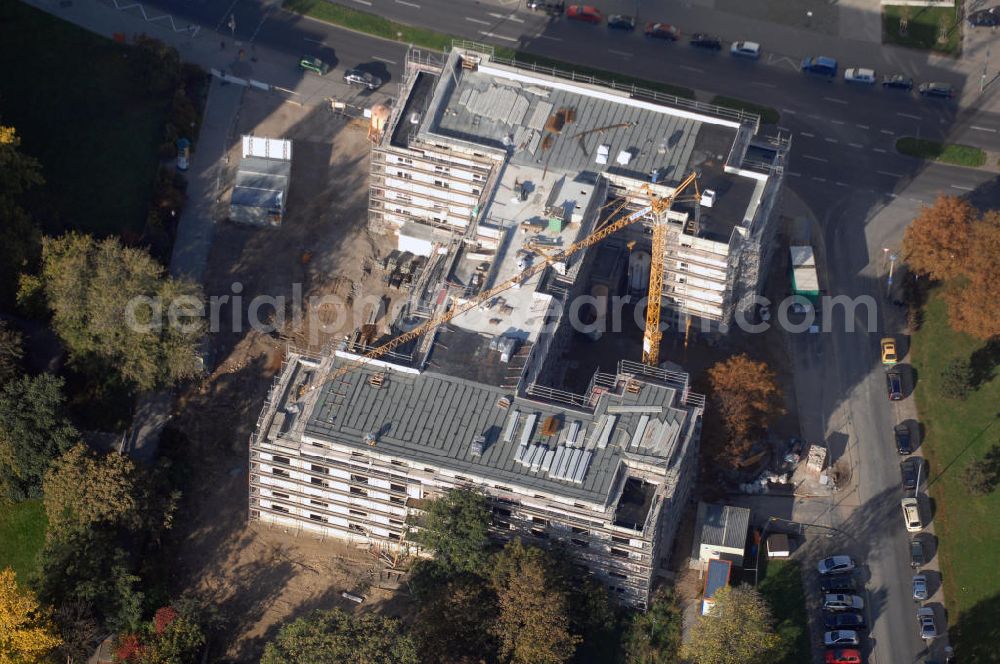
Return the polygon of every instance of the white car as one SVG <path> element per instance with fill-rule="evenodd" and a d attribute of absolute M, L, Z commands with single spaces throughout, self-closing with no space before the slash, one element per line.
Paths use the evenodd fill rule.
<path fill-rule="evenodd" d="M 876 73 L 874 69 L 866 68 L 849 68 L 844 71 L 844 81 L 850 83 L 857 83 L 869 85 L 874 85 L 876 82 Z"/>
<path fill-rule="evenodd" d="M 730 50 L 732 56 L 754 59 L 759 58 L 760 52 L 760 44 L 755 42 L 747 41 L 739 41 L 732 44 Z"/>
<path fill-rule="evenodd" d="M 850 646 L 857 646 L 861 642 L 857 632 L 853 630 L 835 630 L 833 631 L 828 631 L 824 633 L 824 645 L 827 647 Z"/>
<path fill-rule="evenodd" d="M 820 574 L 824 575 L 851 571 L 856 567 L 855 563 L 849 556 L 843 555 L 835 555 L 822 560 L 818 563 L 817 567 Z"/>
<path fill-rule="evenodd" d="M 920 634 L 921 638 L 927 641 L 935 639 L 938 635 L 933 609 L 929 607 L 922 607 L 917 610 L 916 614 L 920 630 Z"/>
<path fill-rule="evenodd" d="M 824 596 L 823 609 L 831 611 L 856 610 L 860 611 L 864 609 L 864 601 L 860 596 L 843 594 L 828 594 Z"/>
<path fill-rule="evenodd" d="M 923 529 L 923 524 L 921 519 L 918 500 L 914 497 L 908 497 L 901 500 L 901 505 L 905 526 L 907 531 L 913 533 L 921 532 Z"/>

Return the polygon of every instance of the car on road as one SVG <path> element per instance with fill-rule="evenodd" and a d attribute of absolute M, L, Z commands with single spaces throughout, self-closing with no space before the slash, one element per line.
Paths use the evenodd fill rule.
<path fill-rule="evenodd" d="M 894 438 L 897 451 L 900 455 L 909 455 L 913 453 L 910 430 L 906 424 L 901 423 L 894 426 Z"/>
<path fill-rule="evenodd" d="M 854 630 L 866 628 L 865 616 L 862 612 L 849 610 L 851 611 L 831 612 L 824 614 L 824 625 L 827 630 Z"/>
<path fill-rule="evenodd" d="M 869 85 L 873 85 L 877 82 L 875 69 L 865 68 L 849 68 L 844 71 L 844 80 L 848 83 L 855 83 Z"/>
<path fill-rule="evenodd" d="M 527 0 L 526 5 L 528 9 L 554 16 L 562 15 L 565 9 L 565 2 L 549 2 L 542 0 Z"/>
<path fill-rule="evenodd" d="M 694 33 L 691 37 L 689 42 L 690 46 L 713 51 L 719 51 L 722 47 L 721 41 L 717 36 L 701 33 Z"/>
<path fill-rule="evenodd" d="M 926 576 L 922 574 L 912 576 L 912 595 L 914 600 L 919 601 L 927 600 L 929 596 Z"/>
<path fill-rule="evenodd" d="M 602 15 L 600 11 L 594 7 L 585 5 L 571 5 L 566 10 L 566 17 L 571 20 L 594 24 L 600 24 L 602 21 Z"/>
<path fill-rule="evenodd" d="M 918 499 L 915 497 L 906 497 L 901 500 L 901 506 L 904 520 L 904 524 L 908 532 L 914 533 L 922 531 L 924 526 L 921 518 Z"/>
<path fill-rule="evenodd" d="M 828 651 L 825 653 L 825 664 L 861 664 L 863 660 L 860 650 L 856 649 L 837 649 Z"/>
<path fill-rule="evenodd" d="M 856 646 L 860 644 L 860 638 L 858 632 L 851 630 L 833 630 L 824 633 L 824 645 L 827 647 Z"/>
<path fill-rule="evenodd" d="M 632 31 L 635 27 L 635 18 L 631 16 L 618 14 L 610 14 L 607 19 L 607 27 L 610 29 L 616 29 L 626 31 Z"/>
<path fill-rule="evenodd" d="M 846 555 L 836 555 L 825 558 L 817 564 L 817 569 L 821 575 L 827 575 L 839 573 L 848 572 L 855 569 L 856 565 L 852 558 Z"/>
<path fill-rule="evenodd" d="M 922 607 L 917 609 L 916 614 L 920 630 L 920 635 L 922 639 L 929 641 L 935 639 L 938 635 L 934 613 L 932 607 Z"/>
<path fill-rule="evenodd" d="M 816 56 L 803 59 L 801 63 L 801 70 L 806 73 L 832 77 L 836 76 L 838 65 L 837 61 L 833 58 L 822 56 Z"/>
<path fill-rule="evenodd" d="M 361 85 L 371 91 L 379 88 L 382 84 L 382 80 L 370 73 L 357 69 L 348 69 L 344 75 L 344 81 L 350 85 Z"/>
<path fill-rule="evenodd" d="M 918 90 L 921 95 L 927 97 L 950 99 L 953 95 L 953 88 L 950 84 L 939 82 L 925 82 L 918 85 Z"/>
<path fill-rule="evenodd" d="M 883 365 L 894 365 L 898 362 L 898 358 L 895 340 L 891 337 L 881 338 L 880 346 L 881 348 L 881 361 Z"/>
<path fill-rule="evenodd" d="M 884 75 L 882 79 L 882 84 L 883 88 L 892 89 L 897 89 L 909 91 L 913 86 L 913 79 L 902 74 L 891 74 L 889 75 Z"/>
<path fill-rule="evenodd" d="M 824 593 L 852 593 L 857 589 L 857 585 L 852 575 L 848 573 L 846 574 L 831 574 L 820 579 L 819 589 Z"/>
<path fill-rule="evenodd" d="M 925 564 L 926 560 L 925 548 L 920 538 L 915 537 L 909 541 L 910 562 L 911 568 L 917 569 Z"/>
<path fill-rule="evenodd" d="M 753 59 L 759 58 L 760 52 L 760 44 L 752 41 L 738 41 L 731 44 L 730 52 L 732 56 Z"/>
<path fill-rule="evenodd" d="M 900 467 L 903 490 L 911 490 L 916 488 L 917 484 L 917 480 L 919 459 L 910 457 L 900 463 Z"/>
<path fill-rule="evenodd" d="M 299 67 L 304 70 L 310 71 L 322 76 L 329 72 L 330 66 L 320 59 L 315 57 L 307 56 L 301 56 L 299 63 Z"/>
<path fill-rule="evenodd" d="M 902 389 L 902 377 L 900 373 L 895 371 L 891 371 L 886 374 L 888 394 L 889 401 L 893 401 L 902 400 L 903 396 Z"/>
<path fill-rule="evenodd" d="M 971 27 L 989 27 L 1000 26 L 1000 10 L 996 7 L 991 8 L 975 12 L 968 16 L 968 21 Z"/>
<path fill-rule="evenodd" d="M 860 596 L 844 594 L 828 594 L 824 596 L 823 605 L 823 609 L 829 611 L 857 610 L 860 611 L 864 609 L 864 601 Z"/>
<path fill-rule="evenodd" d="M 646 24 L 644 32 L 647 37 L 672 41 L 676 41 L 680 36 L 680 30 L 676 27 L 670 24 L 657 22 L 650 22 Z"/>

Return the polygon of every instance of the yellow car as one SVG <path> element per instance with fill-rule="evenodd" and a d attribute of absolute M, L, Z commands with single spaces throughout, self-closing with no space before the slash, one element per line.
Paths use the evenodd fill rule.
<path fill-rule="evenodd" d="M 897 355 L 895 340 L 891 338 L 883 338 L 881 341 L 881 360 L 883 365 L 892 365 L 896 364 L 898 360 Z"/>

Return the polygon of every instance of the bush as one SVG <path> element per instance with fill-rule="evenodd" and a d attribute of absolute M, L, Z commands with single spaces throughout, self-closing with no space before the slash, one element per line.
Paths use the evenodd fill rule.
<path fill-rule="evenodd" d="M 965 399 L 973 387 L 973 372 L 969 361 L 964 359 L 955 359 L 946 366 L 942 374 L 942 386 L 945 391 L 955 398 L 960 399 Z"/>

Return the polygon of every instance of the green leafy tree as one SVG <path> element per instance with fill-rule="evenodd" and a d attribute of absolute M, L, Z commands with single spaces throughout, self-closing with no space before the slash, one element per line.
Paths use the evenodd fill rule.
<path fill-rule="evenodd" d="M 203 303 L 200 290 L 194 283 L 170 278 L 146 251 L 124 246 L 114 237 L 98 241 L 87 235 L 70 233 L 58 238 L 46 238 L 43 243 L 42 269 L 38 284 L 53 315 L 52 325 L 68 349 L 72 362 L 86 369 L 115 371 L 122 380 L 140 389 L 150 389 L 195 376 L 199 369 L 197 346 L 204 330 Z"/>
<path fill-rule="evenodd" d="M 942 372 L 942 386 L 945 392 L 957 399 L 966 399 L 973 386 L 973 371 L 970 362 L 965 359 L 960 358 L 952 361 L 946 366 Z"/>
<path fill-rule="evenodd" d="M 30 188 L 42 184 L 41 167 L 38 161 L 20 152 L 20 140 L 12 127 L 0 125 L 0 288 L 0 303 L 13 303 L 18 274 L 33 266 L 39 255 L 41 235 L 38 227 L 19 204 L 20 197 Z"/>
<path fill-rule="evenodd" d="M 448 572 L 463 572 L 482 575 L 488 567 L 489 555 L 489 525 L 491 514 L 487 498 L 481 493 L 467 489 L 454 489 L 431 502 L 420 524 L 420 529 L 416 536 L 417 541 L 435 552 L 436 561 Z"/>
<path fill-rule="evenodd" d="M 25 376 L 5 384 L 0 391 L 0 488 L 8 499 L 18 500 L 39 495 L 43 475 L 54 458 L 71 447 L 78 439 L 78 433 L 65 415 L 66 407 L 62 391 L 63 379 L 47 374 L 35 376 Z"/>
<path fill-rule="evenodd" d="M 413 639 L 402 632 L 397 621 L 379 615 L 369 614 L 354 616 L 339 609 L 325 611 L 316 611 L 308 616 L 284 625 L 279 631 L 275 639 L 267 644 L 261 660 L 261 664 L 325 664 L 331 662 L 356 662 L 368 664 L 416 664 L 419 660 Z"/>
<path fill-rule="evenodd" d="M 497 618 L 498 609 L 496 596 L 484 581 L 474 576 L 461 576 L 453 579 L 437 587 L 435 591 L 421 601 L 413 627 L 413 635 L 424 661 L 445 664 L 457 664 L 495 659 L 497 644 L 491 629 Z"/>
<path fill-rule="evenodd" d="M 670 591 L 663 590 L 656 594 L 646 612 L 635 612 L 628 617 L 622 640 L 622 644 L 627 664 L 675 664 L 680 661 L 678 657 L 681 641 L 682 614 L 676 600 Z"/>
<path fill-rule="evenodd" d="M 562 577 L 545 551 L 532 547 L 526 547 L 518 540 L 513 540 L 495 557 L 491 573 L 491 581 L 498 598 L 499 614 L 494 630 L 498 640 L 501 660 L 515 664 L 559 664 L 571 660 L 582 638 L 571 631 L 569 595 L 561 582 Z"/>
<path fill-rule="evenodd" d="M 697 664 L 755 664 L 762 661 L 771 661 L 784 651 L 783 641 L 775 632 L 769 606 L 756 589 L 746 585 L 734 588 L 726 587 L 716 593 L 714 606 L 708 615 L 699 617 L 692 630 L 690 640 L 682 645 L 680 653 L 683 658 Z"/>
<path fill-rule="evenodd" d="M 18 377 L 22 373 L 23 345 L 23 338 L 19 331 L 8 326 L 6 321 L 0 320 L 0 385 L 4 385 Z"/>

